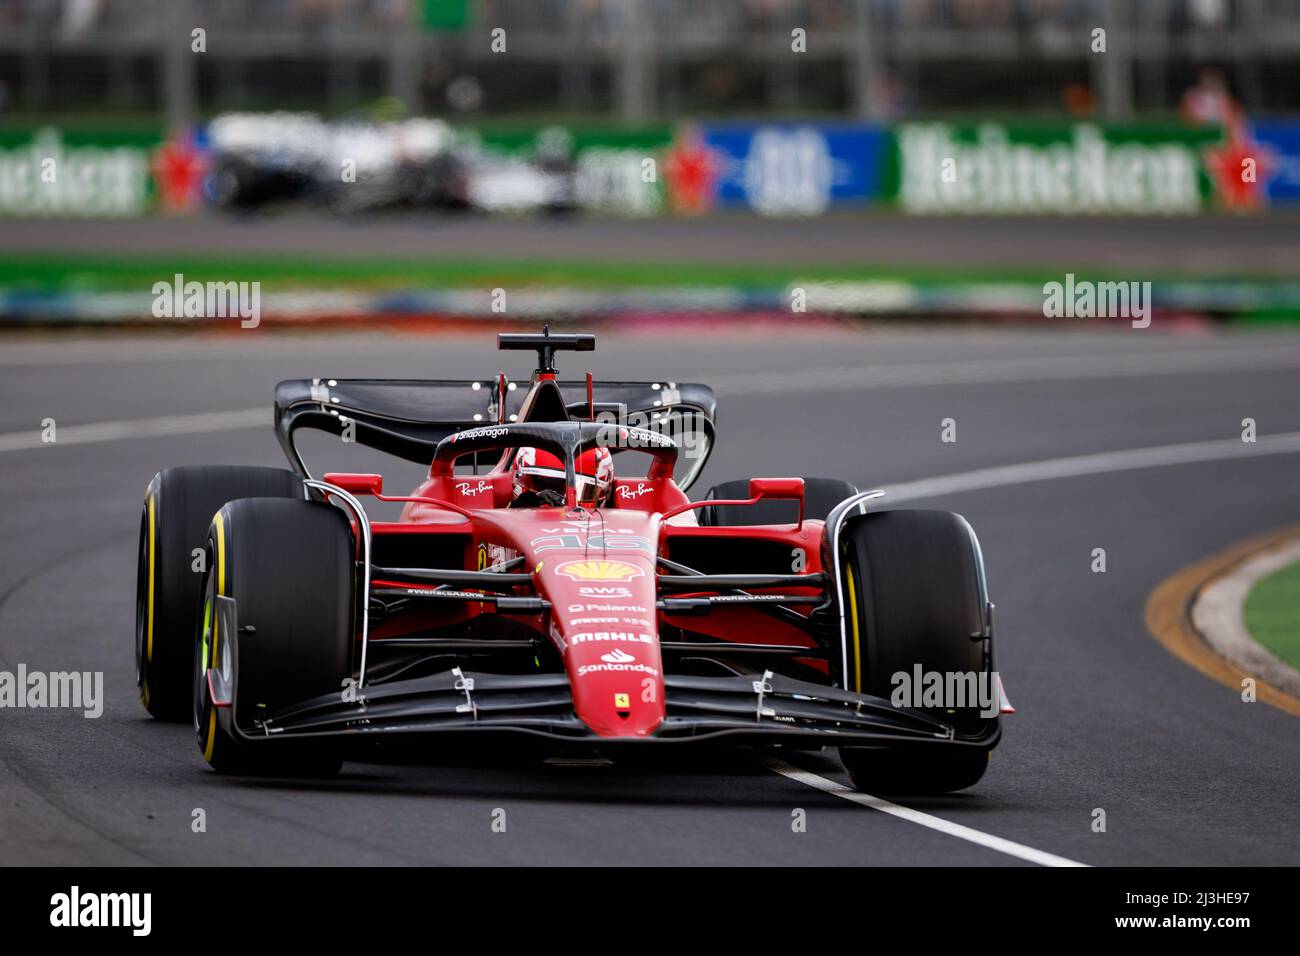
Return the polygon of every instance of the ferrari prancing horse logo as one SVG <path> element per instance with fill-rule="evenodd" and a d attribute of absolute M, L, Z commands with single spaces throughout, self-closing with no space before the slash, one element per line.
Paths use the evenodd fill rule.
<path fill-rule="evenodd" d="M 639 567 L 623 562 L 603 560 L 574 560 L 562 564 L 556 567 L 556 572 L 576 581 L 627 581 L 645 574 Z"/>

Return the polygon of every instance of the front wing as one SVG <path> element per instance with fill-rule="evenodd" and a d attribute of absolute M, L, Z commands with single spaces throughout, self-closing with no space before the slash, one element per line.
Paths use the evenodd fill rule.
<path fill-rule="evenodd" d="M 975 737 L 959 736 L 953 727 L 924 712 L 892 706 L 887 700 L 766 673 L 759 677 L 665 677 L 666 717 L 655 733 L 647 737 L 611 738 L 594 734 L 575 716 L 566 674 L 512 675 L 465 673 L 457 669 L 446 673 L 381 683 L 348 693 L 333 693 L 308 700 L 258 719 L 245 729 L 236 719 L 236 690 L 216 669 L 209 672 L 211 690 L 224 728 L 246 740 L 358 738 L 408 734 L 521 734 L 564 742 L 599 746 L 736 739 L 737 743 L 802 743 L 837 746 L 874 745 L 885 743 L 940 743 L 992 747 L 1000 736 L 999 722 L 990 719 L 984 732 Z"/>

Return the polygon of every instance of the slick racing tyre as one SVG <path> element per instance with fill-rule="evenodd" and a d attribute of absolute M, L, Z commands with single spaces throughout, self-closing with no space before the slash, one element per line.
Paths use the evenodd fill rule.
<path fill-rule="evenodd" d="M 343 682 L 353 675 L 355 548 L 350 523 L 340 509 L 319 502 L 249 497 L 226 504 L 213 518 L 207 545 L 209 556 L 193 662 L 194 718 L 199 747 L 208 763 L 220 773 L 327 776 L 338 772 L 341 762 L 336 751 L 318 741 L 249 741 L 222 724 L 211 696 L 206 669 L 217 667 L 234 681 L 234 720 L 240 732 L 253 734 L 256 720 L 286 706 L 329 693 L 342 693 Z M 234 599 L 238 634 L 222 633 L 216 607 L 217 595 Z M 228 643 L 237 642 L 233 655 Z"/>
<path fill-rule="evenodd" d="M 173 467 L 155 475 L 147 489 L 141 515 L 138 554 L 135 647 L 136 674 L 141 703 L 154 718 L 170 721 L 186 721 L 191 713 L 193 643 L 203 567 L 203 550 L 214 513 L 229 500 L 250 496 L 265 497 L 305 498 L 302 480 L 286 469 L 236 466 Z"/>
<path fill-rule="evenodd" d="M 778 500 L 764 500 L 747 507 L 706 507 L 700 509 L 700 524 L 715 527 L 733 527 L 769 524 L 794 523 L 798 518 L 798 501 Z M 858 492 L 857 488 L 848 482 L 836 479 L 818 478 L 804 478 L 805 488 L 804 519 L 824 520 L 838 503 Z M 749 499 L 749 482 L 745 480 L 734 480 L 715 485 L 706 494 L 705 499 Z"/>
<path fill-rule="evenodd" d="M 856 515 L 845 522 L 841 537 L 845 550 L 843 593 L 848 642 L 847 688 L 896 702 L 896 691 L 906 688 L 920 694 L 916 675 L 970 675 L 974 685 L 995 695 L 986 640 L 982 559 L 973 532 L 962 516 L 943 511 L 899 510 Z M 978 783 L 988 764 L 989 748 L 961 743 L 841 749 L 841 757 L 856 788 L 873 793 L 943 793 L 963 789 Z M 979 700 L 924 700 L 913 696 L 902 705 L 916 707 L 955 727 L 958 735 L 983 736 L 997 716 L 982 716 Z M 907 681 L 894 681 L 895 674 L 906 675 Z"/>

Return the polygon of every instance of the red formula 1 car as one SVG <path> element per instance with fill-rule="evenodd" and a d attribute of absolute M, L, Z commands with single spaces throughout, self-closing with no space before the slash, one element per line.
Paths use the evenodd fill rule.
<path fill-rule="evenodd" d="M 944 511 L 868 511 L 879 494 L 827 479 L 761 478 L 723 483 L 694 502 L 684 493 L 703 468 L 714 441 L 715 398 L 707 386 L 674 382 L 600 383 L 557 379 L 555 352 L 594 349 L 592 335 L 499 335 L 499 348 L 537 350 L 540 362 L 527 391 L 506 381 L 309 380 L 281 382 L 276 391 L 275 426 L 294 470 L 232 466 L 178 467 L 157 474 L 148 487 L 141 521 L 135 655 L 142 703 L 156 718 L 193 719 L 204 759 L 221 772 L 324 773 L 338 770 L 346 744 L 404 734 L 433 742 L 451 735 L 524 735 L 595 751 L 708 742 L 838 748 L 856 786 L 882 792 L 941 792 L 967 787 L 982 777 L 1007 707 L 993 663 L 992 615 L 978 542 L 964 518 Z M 317 428 L 429 467 L 427 477 L 410 495 L 387 496 L 379 474 L 331 473 L 312 478 L 294 437 L 303 428 Z M 380 521 L 367 512 L 369 499 L 403 504 L 398 521 Z"/>

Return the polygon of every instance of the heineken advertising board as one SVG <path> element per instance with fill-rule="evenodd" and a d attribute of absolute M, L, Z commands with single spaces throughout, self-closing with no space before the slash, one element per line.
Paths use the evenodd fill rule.
<path fill-rule="evenodd" d="M 1300 143 L 1282 126 L 1260 124 L 1258 136 L 1245 126 L 1231 130 L 1149 125 L 1111 126 L 1087 122 L 1047 125 L 903 123 L 891 129 L 865 124 L 755 123 L 681 124 L 664 162 L 674 210 L 697 213 L 725 207 L 744 207 L 764 216 L 813 216 L 834 209 L 874 204 L 891 205 L 912 214 L 1096 215 L 1188 215 L 1219 208 L 1253 212 L 1272 203 L 1295 201 L 1288 187 L 1300 162 Z"/>
<path fill-rule="evenodd" d="M 1084 122 L 1066 127 L 1015 127 L 997 123 L 962 126 L 937 123 L 904 123 L 896 127 L 896 196 L 899 207 L 910 213 L 1061 214 L 1194 214 L 1207 207 L 1213 188 L 1204 166 L 1204 152 L 1224 138 L 1219 128 L 1193 129 L 1178 127 L 1110 127 Z"/>
<path fill-rule="evenodd" d="M 536 159 L 549 155 L 569 158 L 573 164 L 575 197 L 578 207 L 588 211 L 617 215 L 650 216 L 664 212 L 664 185 L 659 166 L 663 155 L 673 141 L 673 127 L 664 124 L 628 128 L 587 126 L 568 128 L 562 126 L 493 128 L 469 133 L 486 151 Z"/>
<path fill-rule="evenodd" d="M 481 164 L 504 181 L 528 164 L 569 171 L 573 201 L 581 209 L 612 215 L 698 214 L 731 207 L 769 216 L 815 216 L 833 210 L 885 205 L 913 214 L 1188 215 L 1222 208 L 1246 212 L 1300 202 L 1300 125 L 1293 121 L 1258 121 L 1233 130 L 1143 125 L 904 122 L 890 128 L 864 123 L 767 122 L 685 123 L 634 128 L 529 126 L 459 130 L 461 140 L 474 145 Z M 122 217 L 199 208 L 206 200 L 204 185 L 212 166 L 211 148 L 201 129 L 164 141 L 160 133 L 50 127 L 0 131 L 0 217 Z"/>
<path fill-rule="evenodd" d="M 45 217 L 80 216 L 122 217 L 139 215 L 151 209 L 153 198 L 151 159 L 161 140 L 157 134 L 67 133 L 52 126 L 30 131 L 0 131 L 0 216 Z"/>
<path fill-rule="evenodd" d="M 888 134 L 881 128 L 860 124 L 772 123 L 756 124 L 706 124 L 700 130 L 700 147 L 709 153 L 707 161 L 714 180 L 715 205 L 722 207 L 744 207 L 766 216 L 815 216 L 835 206 L 860 206 L 880 194 L 880 174 L 888 144 Z"/>
<path fill-rule="evenodd" d="M 1259 122 L 1252 131 L 1259 156 L 1260 178 L 1266 188 L 1266 198 L 1272 204 L 1300 202 L 1300 120 Z"/>

